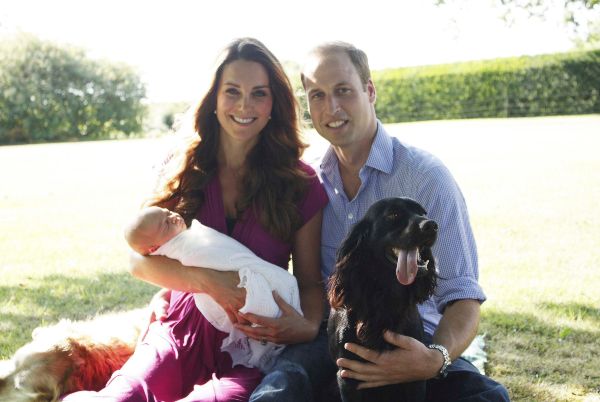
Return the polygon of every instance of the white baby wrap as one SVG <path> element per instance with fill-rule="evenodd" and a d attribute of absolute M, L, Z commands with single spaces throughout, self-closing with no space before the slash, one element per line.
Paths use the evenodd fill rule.
<path fill-rule="evenodd" d="M 298 287 L 295 277 L 282 268 L 261 259 L 238 241 L 202 224 L 194 219 L 189 229 L 184 231 L 156 250 L 152 255 L 161 255 L 180 261 L 183 265 L 209 268 L 221 271 L 238 271 L 240 279 L 239 287 L 243 287 L 247 290 L 245 304 L 239 311 L 243 313 L 252 313 L 263 316 L 274 317 L 280 316 L 281 312 L 272 295 L 273 289 L 302 315 Z M 258 341 L 247 337 L 233 326 L 222 307 L 206 294 L 194 294 L 197 307 L 208 321 L 219 330 L 230 334 L 224 340 L 220 350 L 229 352 L 234 365 L 239 364 L 249 367 L 257 367 L 263 371 L 268 370 L 277 356 L 285 346 L 272 343 L 262 344 Z"/>

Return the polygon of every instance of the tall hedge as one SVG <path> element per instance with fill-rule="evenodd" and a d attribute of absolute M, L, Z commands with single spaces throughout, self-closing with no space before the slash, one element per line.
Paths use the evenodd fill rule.
<path fill-rule="evenodd" d="M 377 89 L 377 101 L 376 106 L 379 118 L 385 122 L 486 117 L 506 117 L 600 113 L 600 50 L 528 57 L 510 58 L 432 66 L 393 69 L 373 72 L 373 79 Z"/>
<path fill-rule="evenodd" d="M 83 50 L 42 40 L 26 33 L 14 36 L 0 37 L 0 144 L 108 138 L 116 134 L 129 135 L 141 130 L 145 107 L 142 101 L 145 97 L 145 87 L 138 75 L 131 67 L 124 64 L 88 59 Z"/>

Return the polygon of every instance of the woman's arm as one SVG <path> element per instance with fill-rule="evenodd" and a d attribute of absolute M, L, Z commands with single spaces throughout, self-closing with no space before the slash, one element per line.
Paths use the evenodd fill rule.
<path fill-rule="evenodd" d="M 274 292 L 274 297 L 283 314 L 278 318 L 263 317 L 250 313 L 246 313 L 241 316 L 251 324 L 247 325 L 237 324 L 236 327 L 250 337 L 257 340 L 264 340 L 279 344 L 291 344 L 312 341 L 316 336 L 323 318 L 324 290 L 321 280 L 320 267 L 320 243 L 322 212 L 318 211 L 296 234 L 293 242 L 292 255 L 294 266 L 294 274 L 297 279 L 299 288 L 301 305 L 304 315 L 303 317 L 292 307 Z M 251 326 L 255 323 L 259 326 Z"/>
<path fill-rule="evenodd" d="M 224 308 L 232 322 L 238 322 L 237 315 L 238 310 L 245 304 L 245 289 L 236 287 L 239 283 L 239 276 L 237 272 L 225 272 L 204 268 L 184 266 L 179 261 L 162 256 L 145 256 L 132 252 L 130 256 L 130 271 L 132 275 L 140 279 L 164 288 L 194 293 L 207 293 L 220 305 Z"/>
<path fill-rule="evenodd" d="M 299 288 L 302 309 L 305 317 L 310 323 L 311 336 L 307 340 L 312 340 L 317 335 L 320 324 L 323 319 L 323 313 L 325 293 L 321 277 L 320 262 L 321 231 L 322 217 L 322 209 L 312 217 L 297 233 L 294 242 L 292 253 L 294 275 L 297 279 Z"/>

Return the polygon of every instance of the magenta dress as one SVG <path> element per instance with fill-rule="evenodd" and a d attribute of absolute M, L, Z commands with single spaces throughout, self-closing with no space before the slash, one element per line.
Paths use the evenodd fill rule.
<path fill-rule="evenodd" d="M 143 342 L 138 345 L 134 354 L 121 369 L 114 373 L 104 389 L 98 392 L 84 391 L 71 394 L 63 398 L 64 402 L 104 400 L 117 402 L 228 401 L 246 401 L 263 377 L 259 370 L 238 365 L 233 367 L 229 354 L 220 350 L 221 344 L 227 334 L 216 329 L 204 318 L 195 305 L 193 294 L 173 291 L 166 321 L 152 323 Z M 253 212 L 249 208 L 234 226 L 231 236 L 246 246 L 263 259 L 287 270 L 292 245 L 273 237 L 261 226 Z M 224 208 L 219 180 L 216 176 L 207 186 L 205 193 L 206 199 L 197 216 L 200 222 L 223 233 L 227 233 Z M 298 206 L 303 222 L 307 222 L 328 203 L 327 196 L 312 168 L 300 161 L 302 169 L 312 176 L 304 199 Z"/>

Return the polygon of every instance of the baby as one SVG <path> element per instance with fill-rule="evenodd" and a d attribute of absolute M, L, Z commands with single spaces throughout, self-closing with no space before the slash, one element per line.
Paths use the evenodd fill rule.
<path fill-rule="evenodd" d="M 178 214 L 167 209 L 154 206 L 142 209 L 138 216 L 125 228 L 125 237 L 131 248 L 138 253 L 144 255 L 148 255 L 173 238 L 187 229 L 187 227 L 182 217 Z"/>
<path fill-rule="evenodd" d="M 180 215 L 167 209 L 154 206 L 143 209 L 125 229 L 125 238 L 133 250 L 143 255 L 162 255 L 180 261 L 183 265 L 207 268 L 223 271 L 238 271 L 240 279 L 240 287 L 246 288 L 246 303 L 239 311 L 243 313 L 251 313 L 271 317 L 277 317 L 282 313 L 272 295 L 273 289 L 289 304 L 301 314 L 299 292 L 295 277 L 282 268 L 261 259 L 246 247 L 232 238 L 201 224 L 195 219 L 188 229 Z M 221 349 L 231 355 L 234 365 L 241 364 L 250 367 L 257 367 L 263 371 L 268 370 L 284 346 L 271 343 L 263 343 L 247 337 L 233 326 L 224 310 L 211 297 L 204 293 L 194 295 L 197 307 L 211 324 L 221 331 L 229 333 L 228 337 L 224 339 Z"/>

